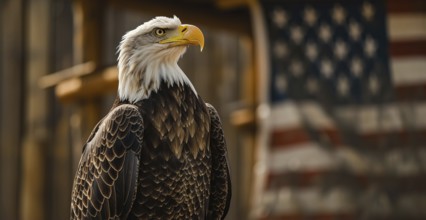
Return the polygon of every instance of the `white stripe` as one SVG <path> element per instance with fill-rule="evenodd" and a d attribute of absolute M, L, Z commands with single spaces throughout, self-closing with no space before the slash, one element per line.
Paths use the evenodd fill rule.
<path fill-rule="evenodd" d="M 380 131 L 384 132 L 395 131 L 403 129 L 403 124 L 402 119 L 399 114 L 399 110 L 397 106 L 391 105 L 381 108 L 375 105 L 371 105 L 363 108 L 359 110 L 358 117 L 358 130 L 362 133 L 375 133 Z"/>
<path fill-rule="evenodd" d="M 403 117 L 410 121 L 406 121 L 404 122 L 408 124 L 412 127 L 409 128 L 418 129 L 425 129 L 426 127 L 426 116 L 425 118 L 426 112 L 426 103 L 415 103 L 413 104 L 400 104 L 401 114 L 402 112 L 402 117 Z"/>
<path fill-rule="evenodd" d="M 405 14 L 391 14 L 388 18 L 388 25 L 389 35 L 391 40 L 397 40 L 420 39 L 426 39 L 426 14 L 416 13 Z"/>
<path fill-rule="evenodd" d="M 294 102 L 290 101 L 286 101 L 272 106 L 270 115 L 269 119 L 269 123 L 272 128 L 278 128 L 282 129 L 291 128 L 289 129 L 301 127 L 305 123 L 306 123 L 314 128 L 334 128 L 333 120 L 329 117 L 317 103 L 308 101 L 298 104 Z"/>
<path fill-rule="evenodd" d="M 328 151 L 314 142 L 308 142 L 306 143 L 294 145 L 290 148 L 278 149 L 271 151 L 269 157 L 269 170 L 272 172 L 276 172 L 278 173 L 290 171 L 309 170 L 329 170 L 337 167 L 337 159 L 334 151 Z"/>
<path fill-rule="evenodd" d="M 335 125 L 333 121 L 324 111 L 322 107 L 317 104 L 317 102 L 304 102 L 302 106 L 301 110 L 305 119 L 308 124 L 314 128 L 319 128 L 326 129 L 335 128 Z"/>
<path fill-rule="evenodd" d="M 396 148 L 390 149 L 376 156 L 372 157 L 371 154 L 356 150 L 356 148 L 346 147 L 342 147 L 336 150 L 336 156 L 342 167 L 345 167 L 353 173 L 384 175 L 392 175 L 405 176 L 418 175 L 422 173 L 422 168 L 426 163 L 426 162 L 420 162 L 424 164 L 419 164 L 419 161 L 425 161 L 426 157 L 426 149 L 418 148 L 414 149 L 406 148 L 408 146 L 401 146 L 401 148 Z"/>
<path fill-rule="evenodd" d="M 398 86 L 399 85 L 405 85 L 422 83 L 426 83 L 426 56 L 424 57 L 418 56 L 420 57 L 413 57 L 395 58 L 391 60 L 391 66 L 392 78 L 394 85 Z"/>
<path fill-rule="evenodd" d="M 343 212 L 349 212 L 354 210 L 356 202 L 354 197 L 352 197 L 350 192 L 340 187 L 334 187 L 324 192 L 321 187 L 313 187 L 297 189 L 286 187 L 275 190 L 266 191 L 262 198 L 262 205 L 266 213 L 274 215 L 288 213 L 298 213 L 302 212 L 307 213 L 313 213 L 330 212 L 334 213 Z"/>
<path fill-rule="evenodd" d="M 421 174 L 421 167 L 426 165 L 426 149 L 418 148 L 414 150 L 409 148 L 395 148 L 382 153 L 379 157 L 372 157 L 366 156 L 363 152 L 355 150 L 351 147 L 341 146 L 336 149 L 331 151 L 324 148 L 313 142 L 307 142 L 307 143 L 295 145 L 291 148 L 274 149 L 270 153 L 268 163 L 269 172 L 277 174 L 289 172 L 320 171 L 331 171 L 335 170 L 339 167 L 345 167 L 353 173 L 386 174 L 394 174 L 404 176 L 416 175 Z M 422 164 L 418 163 L 423 160 Z M 411 156 L 416 154 L 416 157 Z"/>
<path fill-rule="evenodd" d="M 403 103 L 393 103 L 381 106 L 375 105 L 370 105 L 361 107 L 349 106 L 339 108 L 336 112 L 337 118 L 350 126 L 354 126 L 361 134 L 367 134 L 385 132 L 402 131 L 406 129 L 406 125 L 410 125 L 410 128 L 419 129 L 426 129 L 426 118 L 423 116 L 426 115 L 426 103 L 422 102 L 408 103 L 401 102 Z"/>
<path fill-rule="evenodd" d="M 273 128 L 278 128 L 282 129 L 291 128 L 297 128 L 301 126 L 301 117 L 299 108 L 298 108 L 294 102 L 290 101 L 286 101 L 275 105 L 272 105 L 271 110 L 270 116 L 268 119 L 269 125 Z"/>
<path fill-rule="evenodd" d="M 344 127 L 351 127 L 363 134 L 383 132 L 387 132 L 400 131 L 406 128 L 405 125 L 410 124 L 413 128 L 422 129 L 426 128 L 426 103 L 424 102 L 415 102 L 413 103 L 399 102 L 379 106 L 379 105 L 350 106 L 340 107 L 335 110 L 334 115 Z M 305 102 L 298 105 L 290 101 L 289 101 L 272 106 L 270 116 L 268 119 L 268 129 L 296 129 L 304 127 L 304 123 L 309 125 L 316 129 L 331 129 L 335 128 L 335 124 L 330 116 L 321 109 L 321 107 L 313 102 Z"/>
<path fill-rule="evenodd" d="M 266 191 L 262 197 L 261 205 L 263 209 L 263 214 L 271 217 L 284 214 L 291 214 L 300 215 L 300 213 L 307 213 L 311 214 L 322 213 L 352 213 L 360 208 L 366 209 L 367 205 L 369 211 L 374 214 L 380 216 L 388 216 L 391 207 L 402 213 L 415 213 L 415 216 L 422 216 L 425 212 L 419 209 L 419 204 L 424 204 L 426 200 L 426 195 L 421 193 L 405 193 L 398 195 L 394 203 L 390 206 L 388 193 L 384 190 L 378 189 L 374 184 L 366 190 L 360 190 L 355 193 L 353 189 L 336 186 L 331 187 L 327 190 L 320 186 L 315 186 L 306 188 L 284 187 L 279 189 Z M 363 204 L 367 197 L 371 202 Z M 382 204 L 373 206 L 371 204 Z"/>

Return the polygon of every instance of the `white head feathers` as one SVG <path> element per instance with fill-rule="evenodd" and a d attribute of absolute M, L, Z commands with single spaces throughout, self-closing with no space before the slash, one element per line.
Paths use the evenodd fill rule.
<path fill-rule="evenodd" d="M 157 17 L 139 26 L 135 29 L 126 33 L 123 37 L 118 50 L 118 64 L 119 76 L 118 95 L 121 100 L 127 100 L 131 102 L 135 102 L 147 98 L 152 93 L 159 89 L 161 81 L 167 82 L 169 86 L 177 83 L 182 84 L 187 83 L 193 90 L 196 93 L 191 83 L 187 77 L 177 64 L 180 57 L 186 52 L 186 46 L 177 46 L 171 47 L 168 45 L 159 43 L 162 39 L 155 35 L 154 31 L 159 28 L 167 30 L 177 29 L 181 24 L 179 18 L 175 16 L 173 18 L 163 17 Z"/>

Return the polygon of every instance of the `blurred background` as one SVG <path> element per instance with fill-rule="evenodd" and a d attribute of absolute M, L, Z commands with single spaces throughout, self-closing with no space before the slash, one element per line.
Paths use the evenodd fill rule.
<path fill-rule="evenodd" d="M 0 0 L 0 219 L 69 219 L 71 186 L 83 144 L 94 126 L 109 110 L 116 94 L 117 85 L 116 50 L 123 34 L 155 16 L 178 16 L 182 22 L 199 26 L 205 34 L 206 44 L 202 54 L 195 48 L 190 48 L 179 63 L 202 97 L 216 107 L 221 116 L 227 140 L 233 185 L 233 198 L 227 219 L 426 219 L 426 2 L 422 0 L 281 0 L 147 0 L 143 1 L 131 0 Z"/>

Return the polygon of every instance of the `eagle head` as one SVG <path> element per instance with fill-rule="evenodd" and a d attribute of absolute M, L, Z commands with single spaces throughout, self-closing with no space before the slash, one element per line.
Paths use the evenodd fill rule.
<path fill-rule="evenodd" d="M 195 26 L 187 24 L 182 24 L 178 17 L 174 16 L 173 18 L 163 17 L 157 17 L 139 26 L 135 29 L 128 32 L 124 35 L 118 49 L 119 54 L 118 59 L 119 80 L 118 93 L 120 100 L 127 100 L 130 102 L 135 102 L 149 97 L 150 93 L 158 90 L 162 81 L 166 82 L 169 86 L 177 83 L 182 84 L 186 83 L 195 91 L 189 80 L 177 64 L 178 60 L 185 52 L 188 45 L 198 45 L 202 51 L 204 44 L 204 38 L 203 34 L 199 28 Z"/>

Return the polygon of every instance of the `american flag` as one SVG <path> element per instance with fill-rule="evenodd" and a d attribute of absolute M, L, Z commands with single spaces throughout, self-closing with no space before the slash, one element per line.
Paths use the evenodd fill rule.
<path fill-rule="evenodd" d="M 406 1 L 390 0 L 386 3 L 382 0 L 349 0 L 343 1 L 331 0 L 269 1 L 261 1 L 269 46 L 269 79 L 267 83 L 269 112 L 262 128 L 266 130 L 263 145 L 266 155 L 261 162 L 266 169 L 256 205 L 257 215 L 262 219 L 334 218 L 353 219 L 363 218 L 376 219 L 392 217 L 411 218 L 426 217 L 426 193 L 424 189 L 426 182 L 426 104 L 424 100 L 426 93 L 426 4 L 423 0 Z"/>
<path fill-rule="evenodd" d="M 267 21 L 269 28 L 269 36 L 271 56 L 271 66 L 272 76 L 270 82 L 270 88 L 271 102 L 275 104 L 284 101 L 289 97 L 295 100 L 300 100 L 321 98 L 332 103 L 359 103 L 379 101 L 383 100 L 390 89 L 390 77 L 388 63 L 388 42 L 386 33 L 385 12 L 384 7 L 376 2 L 369 2 L 356 1 L 344 4 L 333 2 L 313 2 L 309 4 L 297 3 L 264 4 L 268 15 Z"/>

